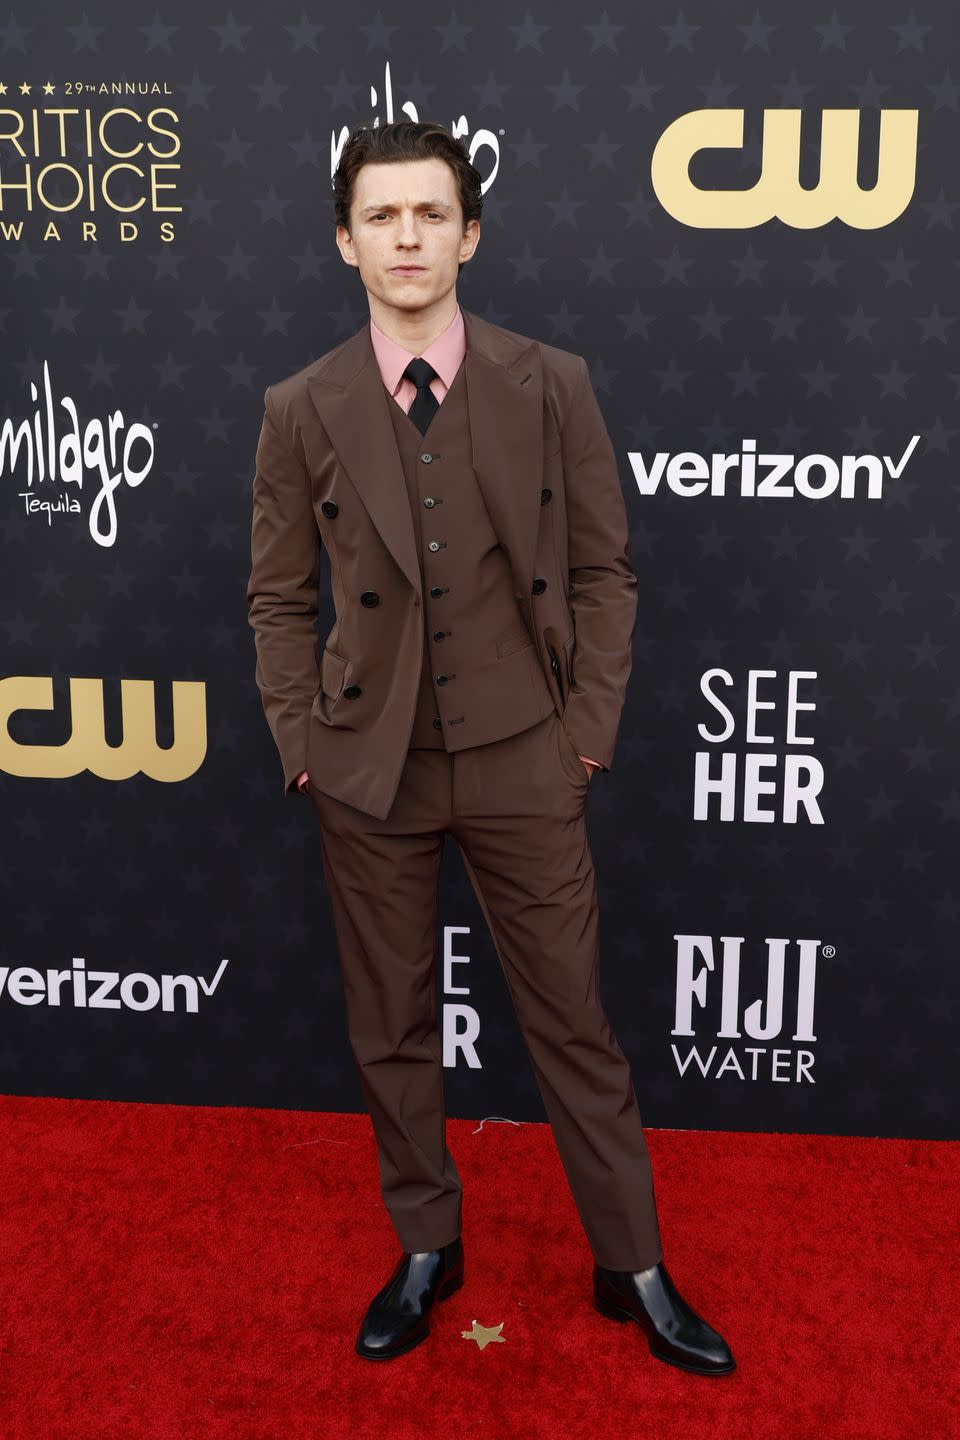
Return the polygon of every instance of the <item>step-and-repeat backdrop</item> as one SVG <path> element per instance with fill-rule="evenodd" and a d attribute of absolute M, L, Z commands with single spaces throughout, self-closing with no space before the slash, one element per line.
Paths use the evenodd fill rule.
<path fill-rule="evenodd" d="M 960 614 L 956 472 L 958 135 L 957 23 L 944 7 L 848 3 L 813 14 L 792 5 L 645 5 L 449 8 L 330 7 L 167 4 L 148 13 L 94 1 L 0 18 L 0 222 L 2 397 L 0 1090 L 7 1093 L 362 1111 L 312 803 L 289 796 L 260 704 L 246 603 L 253 471 L 264 389 L 353 334 L 369 318 L 362 282 L 336 251 L 330 177 L 351 128 L 403 118 L 438 121 L 464 138 L 485 181 L 480 245 L 457 285 L 460 304 L 503 326 L 585 356 L 619 461 L 640 594 L 633 669 L 614 766 L 588 789 L 588 826 L 600 885 L 603 997 L 650 1126 L 954 1137 L 960 707 L 955 634 Z M 494 950 L 455 845 L 447 839 L 437 919 L 448 1114 L 546 1118 Z M 326 568 L 320 595 L 320 635 L 334 619 Z"/>

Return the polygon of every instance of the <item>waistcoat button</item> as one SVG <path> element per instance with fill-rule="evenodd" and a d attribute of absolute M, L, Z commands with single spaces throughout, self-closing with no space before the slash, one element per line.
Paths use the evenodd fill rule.
<path fill-rule="evenodd" d="M 376 607 L 380 602 L 380 597 L 378 593 L 374 591 L 365 591 L 360 595 L 361 604 L 369 608 Z"/>
<path fill-rule="evenodd" d="M 426 497 L 423 502 L 424 506 L 427 508 L 431 508 L 435 506 L 436 502 L 433 497 Z"/>
<path fill-rule="evenodd" d="M 444 587 L 436 586 L 432 586 L 430 592 L 430 593 L 433 598 L 437 598 L 444 593 Z"/>
<path fill-rule="evenodd" d="M 444 674 L 438 674 L 436 677 L 437 684 L 444 685 L 448 682 L 448 677 Z"/>
<path fill-rule="evenodd" d="M 432 722 L 433 728 L 440 730 L 442 727 L 442 721 L 438 718 L 434 718 Z"/>
<path fill-rule="evenodd" d="M 343 693 L 344 697 L 352 699 L 358 697 L 362 692 L 360 685 L 352 684 L 345 687 L 342 693 Z"/>
<path fill-rule="evenodd" d="M 332 518 L 338 513 L 338 505 L 335 501 L 327 500 L 321 503 L 321 510 L 325 517 Z"/>
<path fill-rule="evenodd" d="M 538 577 L 534 579 L 532 587 L 532 594 L 537 595 L 541 594 L 547 587 L 547 580 L 541 577 Z"/>
<path fill-rule="evenodd" d="M 552 496 L 552 490 L 549 488 L 543 488 L 541 491 L 541 505 L 549 502 Z"/>
<path fill-rule="evenodd" d="M 431 541 L 428 546 L 429 550 L 433 551 L 437 551 L 440 547 L 439 542 Z"/>
<path fill-rule="evenodd" d="M 420 460 L 425 463 L 430 463 L 433 458 L 433 454 L 427 452 L 420 455 Z"/>

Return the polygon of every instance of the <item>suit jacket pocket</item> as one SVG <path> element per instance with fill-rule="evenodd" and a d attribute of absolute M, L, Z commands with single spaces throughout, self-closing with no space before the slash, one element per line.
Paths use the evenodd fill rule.
<path fill-rule="evenodd" d="M 575 629 L 564 641 L 562 646 L 566 667 L 567 680 L 572 683 L 572 658 L 576 635 Z"/>
<path fill-rule="evenodd" d="M 518 626 L 514 627 L 499 638 L 497 644 L 498 658 L 503 659 L 519 650 L 523 649 L 534 644 L 525 623 L 521 622 Z"/>
<path fill-rule="evenodd" d="M 321 687 L 323 691 L 329 698 L 334 699 L 338 698 L 343 688 L 345 674 L 348 662 L 345 658 L 324 646 L 321 662 Z"/>
<path fill-rule="evenodd" d="M 572 656 L 575 640 L 575 629 L 562 643 L 558 665 L 559 672 L 557 677 L 560 688 L 563 708 L 565 710 L 569 697 L 572 681 Z"/>
<path fill-rule="evenodd" d="M 561 719 L 557 718 L 556 725 L 558 736 L 558 743 L 562 751 L 566 753 L 568 762 L 566 767 L 570 775 L 575 778 L 575 783 L 588 784 L 590 777 L 586 767 L 580 758 L 579 754 Z"/>

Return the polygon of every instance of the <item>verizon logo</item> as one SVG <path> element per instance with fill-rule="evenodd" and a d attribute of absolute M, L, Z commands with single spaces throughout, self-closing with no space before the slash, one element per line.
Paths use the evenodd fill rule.
<path fill-rule="evenodd" d="M 640 452 L 627 453 L 640 496 L 655 496 L 662 487 L 683 498 L 738 496 L 742 498 L 804 498 L 818 501 L 836 495 L 843 499 L 882 500 L 884 478 L 901 476 L 921 436 L 915 434 L 899 459 L 871 454 L 831 456 L 815 453 L 802 456 L 757 452 L 755 439 L 744 439 L 739 453 L 656 452 L 649 468 Z"/>
<path fill-rule="evenodd" d="M 45 1004 L 51 1007 L 69 1006 L 73 1008 L 149 1010 L 197 1012 L 201 995 L 207 998 L 214 994 L 228 964 L 227 958 L 222 959 L 212 979 L 208 982 L 203 976 L 180 973 L 156 976 L 143 972 L 133 972 L 122 975 L 118 971 L 87 970 L 84 957 L 73 957 L 71 969 L 38 969 L 26 966 L 15 967 L 0 966 L 0 999 L 7 999 L 18 1005 L 32 1006 Z"/>

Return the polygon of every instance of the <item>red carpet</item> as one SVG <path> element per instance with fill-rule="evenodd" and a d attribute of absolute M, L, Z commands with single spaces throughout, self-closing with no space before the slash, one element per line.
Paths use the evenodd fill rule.
<path fill-rule="evenodd" d="M 365 1362 L 352 1348 L 366 1302 L 386 1278 L 400 1250 L 379 1197 L 372 1134 L 367 1116 L 0 1097 L 0 1284 L 0 1438 L 9 1440 L 284 1440 L 545 1437 L 651 1436 L 659 1440 L 871 1440 L 956 1435 L 958 1426 L 957 1146 L 949 1143 L 649 1130 L 667 1267 L 682 1294 L 729 1341 L 739 1368 L 721 1379 L 691 1375 L 652 1359 L 638 1327 L 605 1321 L 591 1306 L 591 1257 L 547 1126 L 448 1120 L 448 1139 L 464 1181 L 465 1285 L 432 1313 L 432 1334 L 422 1346 L 388 1363 Z M 474 1321 L 502 1328 L 503 1342 L 480 1347 L 460 1335 Z"/>

